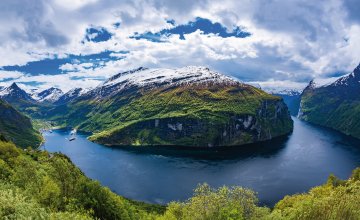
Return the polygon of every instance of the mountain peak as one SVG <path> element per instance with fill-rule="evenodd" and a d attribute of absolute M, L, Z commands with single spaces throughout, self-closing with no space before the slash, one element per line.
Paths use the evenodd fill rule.
<path fill-rule="evenodd" d="M 317 85 L 314 79 L 312 79 L 309 83 L 307 87 L 305 88 L 312 89 L 316 88 Z"/>
<path fill-rule="evenodd" d="M 0 92 L 0 96 L 6 100 L 6 101 L 11 102 L 15 100 L 19 100 L 34 101 L 28 93 L 22 89 L 14 82 L 8 87 L 4 89 Z"/>
<path fill-rule="evenodd" d="M 119 73 L 111 77 L 104 82 L 105 85 L 107 83 L 113 81 L 123 76 L 123 75 L 132 74 L 136 72 L 138 72 L 143 71 L 149 69 L 144 67 L 140 67 L 138 68 L 122 72 Z"/>
<path fill-rule="evenodd" d="M 16 89 L 20 89 L 20 87 L 14 82 L 7 88 Z"/>
<path fill-rule="evenodd" d="M 63 94 L 62 90 L 58 88 L 54 87 L 50 87 L 52 88 L 46 89 L 38 93 L 33 95 L 33 98 L 38 101 L 43 101 L 54 102 L 58 100 Z"/>
<path fill-rule="evenodd" d="M 157 86 L 174 84 L 185 83 L 190 83 L 215 82 L 226 82 L 230 81 L 235 82 L 235 80 L 231 78 L 217 72 L 213 71 L 206 67 L 198 66 L 186 66 L 186 67 L 174 69 L 163 68 L 155 69 L 150 69 L 141 67 L 137 69 L 124 72 L 118 74 L 110 78 L 101 85 L 101 87 L 106 86 L 111 86 L 116 84 L 129 85 L 133 85 L 141 87 L 148 86 Z"/>
<path fill-rule="evenodd" d="M 103 98 L 131 88 L 137 87 L 139 88 L 150 89 L 162 87 L 183 85 L 200 84 L 242 84 L 241 82 L 225 75 L 211 70 L 207 67 L 199 66 L 188 66 L 180 68 L 157 68 L 151 69 L 142 67 L 132 70 L 120 73 L 113 76 L 97 87 L 90 93 L 87 95 L 94 95 L 99 98 Z"/>
<path fill-rule="evenodd" d="M 360 63 L 354 70 L 353 72 L 345 76 L 340 78 L 334 82 L 331 86 L 347 86 L 356 87 L 360 87 Z"/>

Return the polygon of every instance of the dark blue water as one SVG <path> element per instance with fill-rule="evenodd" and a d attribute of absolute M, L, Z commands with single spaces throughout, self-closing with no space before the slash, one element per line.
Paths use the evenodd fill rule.
<path fill-rule="evenodd" d="M 173 200 L 185 200 L 192 195 L 192 190 L 200 183 L 206 182 L 214 187 L 236 185 L 250 188 L 257 192 L 261 202 L 270 206 L 287 194 L 291 194 L 305 192 L 311 187 L 322 184 L 326 181 L 328 175 L 332 173 L 342 178 L 347 178 L 355 167 L 360 166 L 360 142 L 331 130 L 311 125 L 294 118 L 294 132 L 287 138 L 277 140 L 256 145 L 252 145 L 231 149 L 211 151 L 197 150 L 177 150 L 166 148 L 132 147 L 126 149 L 122 148 L 110 148 L 88 141 L 85 135 L 78 135 L 75 141 L 67 141 L 69 131 L 57 131 L 45 134 L 46 143 L 43 148 L 52 152 L 61 152 L 69 156 L 74 163 L 89 177 L 98 180 L 118 194 L 132 199 L 155 203 L 166 203 Z"/>

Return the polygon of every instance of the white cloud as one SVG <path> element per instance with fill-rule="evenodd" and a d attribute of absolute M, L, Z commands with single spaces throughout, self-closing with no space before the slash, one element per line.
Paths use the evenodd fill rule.
<path fill-rule="evenodd" d="M 28 62 L 55 56 L 64 57 L 68 54 L 92 54 L 106 51 L 129 51 L 122 60 L 104 62 L 105 66 L 93 68 L 91 63 L 64 64 L 61 69 L 70 72 L 63 75 L 49 76 L 23 76 L 19 73 L 12 73 L 20 80 L 42 82 L 41 86 L 59 85 L 67 89 L 77 83 L 82 86 L 94 86 L 100 78 L 104 78 L 121 71 L 140 66 L 159 67 L 177 67 L 189 65 L 202 65 L 209 66 L 220 72 L 232 75 L 245 81 L 259 82 L 267 86 L 283 86 L 290 85 L 295 87 L 304 86 L 311 78 L 327 78 L 337 72 L 349 72 L 360 62 L 360 19 L 349 6 L 349 1 L 331 0 L 324 2 L 294 0 L 290 1 L 281 0 L 275 1 L 246 1 L 225 0 L 220 2 L 203 0 L 193 1 L 188 0 L 179 2 L 163 0 L 154 1 L 150 0 L 122 1 L 109 0 L 105 1 L 87 0 L 66 1 L 55 0 L 51 1 L 39 0 L 28 1 L 9 0 L 0 2 L 0 57 L 0 66 L 11 65 L 22 65 Z M 186 23 L 196 17 L 204 17 L 224 25 L 230 30 L 235 26 L 242 26 L 253 35 L 247 38 L 223 38 L 213 35 L 204 35 L 199 31 L 186 35 L 186 40 L 181 40 L 173 34 L 166 43 L 156 43 L 144 40 L 137 40 L 128 38 L 135 32 L 157 31 L 171 26 L 165 19 L 173 19 L 179 24 Z M 97 43 L 93 42 L 80 43 L 84 38 L 86 28 L 92 26 L 104 27 L 114 35 L 109 41 Z M 112 26 L 116 22 L 122 23 L 119 29 Z M 112 56 L 124 56 L 118 54 Z"/>

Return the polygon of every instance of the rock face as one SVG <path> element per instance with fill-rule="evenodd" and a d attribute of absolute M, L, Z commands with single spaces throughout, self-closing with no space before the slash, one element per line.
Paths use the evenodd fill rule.
<path fill-rule="evenodd" d="M 206 147 L 239 145 L 267 140 L 290 133 L 293 127 L 292 121 L 287 108 L 281 98 L 270 95 L 259 89 L 232 79 L 226 76 L 203 67 L 187 67 L 178 69 L 151 69 L 141 68 L 115 75 L 99 86 L 66 105 L 60 106 L 48 113 L 53 119 L 66 126 L 77 127 L 81 130 L 95 133 L 90 138 L 90 140 L 109 145 L 172 145 Z M 70 112 L 66 115 L 61 115 L 62 112 Z"/>
<path fill-rule="evenodd" d="M 333 83 L 325 86 L 317 87 L 313 81 L 310 82 L 301 95 L 301 105 L 298 117 L 303 120 L 316 124 L 332 128 L 348 135 L 358 138 L 360 138 L 360 64 L 353 72 L 337 80 Z"/>
<path fill-rule="evenodd" d="M 7 140 L 14 142 L 17 146 L 24 147 L 24 148 L 29 146 L 34 147 L 38 147 L 42 139 L 40 133 L 33 129 L 30 119 L 20 113 L 8 104 L 0 99 L 0 136 L 4 137 Z"/>

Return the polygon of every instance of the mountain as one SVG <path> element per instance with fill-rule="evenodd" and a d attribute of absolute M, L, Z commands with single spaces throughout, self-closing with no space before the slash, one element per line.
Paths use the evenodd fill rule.
<path fill-rule="evenodd" d="M 72 89 L 58 98 L 54 103 L 54 104 L 59 105 L 67 103 L 74 100 L 75 99 L 87 91 L 87 90 L 80 88 L 76 88 Z"/>
<path fill-rule="evenodd" d="M 44 90 L 38 93 L 33 94 L 33 99 L 34 99 L 40 102 L 44 102 L 53 103 L 57 101 L 58 101 L 59 98 L 64 94 L 61 89 L 56 88 L 52 87 L 51 88 Z"/>
<path fill-rule="evenodd" d="M 299 118 L 309 122 L 335 129 L 345 134 L 360 138 L 360 66 L 359 64 L 352 73 L 340 78 L 334 82 L 328 85 L 319 87 L 318 88 L 312 80 L 304 90 L 301 96 L 301 107 L 299 113 Z"/>
<path fill-rule="evenodd" d="M 29 94 L 19 87 L 18 86 L 16 83 L 12 83 L 9 87 L 3 88 L 0 92 L 0 97 L 5 100 L 9 102 L 18 101 L 30 102 L 34 102 L 35 101 Z"/>
<path fill-rule="evenodd" d="M 286 89 L 287 90 L 273 91 L 269 93 L 280 97 L 284 99 L 284 101 L 286 105 L 287 105 L 291 115 L 293 116 L 297 116 L 299 111 L 301 95 L 301 92 L 300 92 L 296 90 L 292 90 Z"/>
<path fill-rule="evenodd" d="M 27 115 L 36 116 L 38 116 L 41 110 L 45 110 L 42 105 L 42 104 L 37 101 L 33 98 L 32 99 L 32 95 L 28 93 L 24 90 L 19 87 L 16 83 L 14 83 L 0 91 L 0 98 L 4 100 L 10 104 L 19 111 Z"/>
<path fill-rule="evenodd" d="M 0 99 L 0 136 L 4 137 L 5 139 L 13 142 L 17 145 L 24 148 L 29 146 L 34 147 L 38 147 L 42 140 L 41 136 L 32 126 L 31 122 L 29 118 L 20 113 L 4 101 Z"/>
<path fill-rule="evenodd" d="M 109 145 L 174 145 L 197 146 L 220 146 L 239 145 L 268 140 L 278 136 L 286 135 L 292 131 L 293 124 L 286 106 L 280 98 L 269 94 L 252 86 L 240 82 L 204 67 L 195 67 L 191 66 L 177 69 L 154 69 L 140 68 L 115 75 L 97 87 L 84 94 L 68 104 L 59 106 L 48 112 L 48 117 L 63 126 L 76 127 L 80 130 L 93 133 L 90 139 L 97 142 Z"/>

